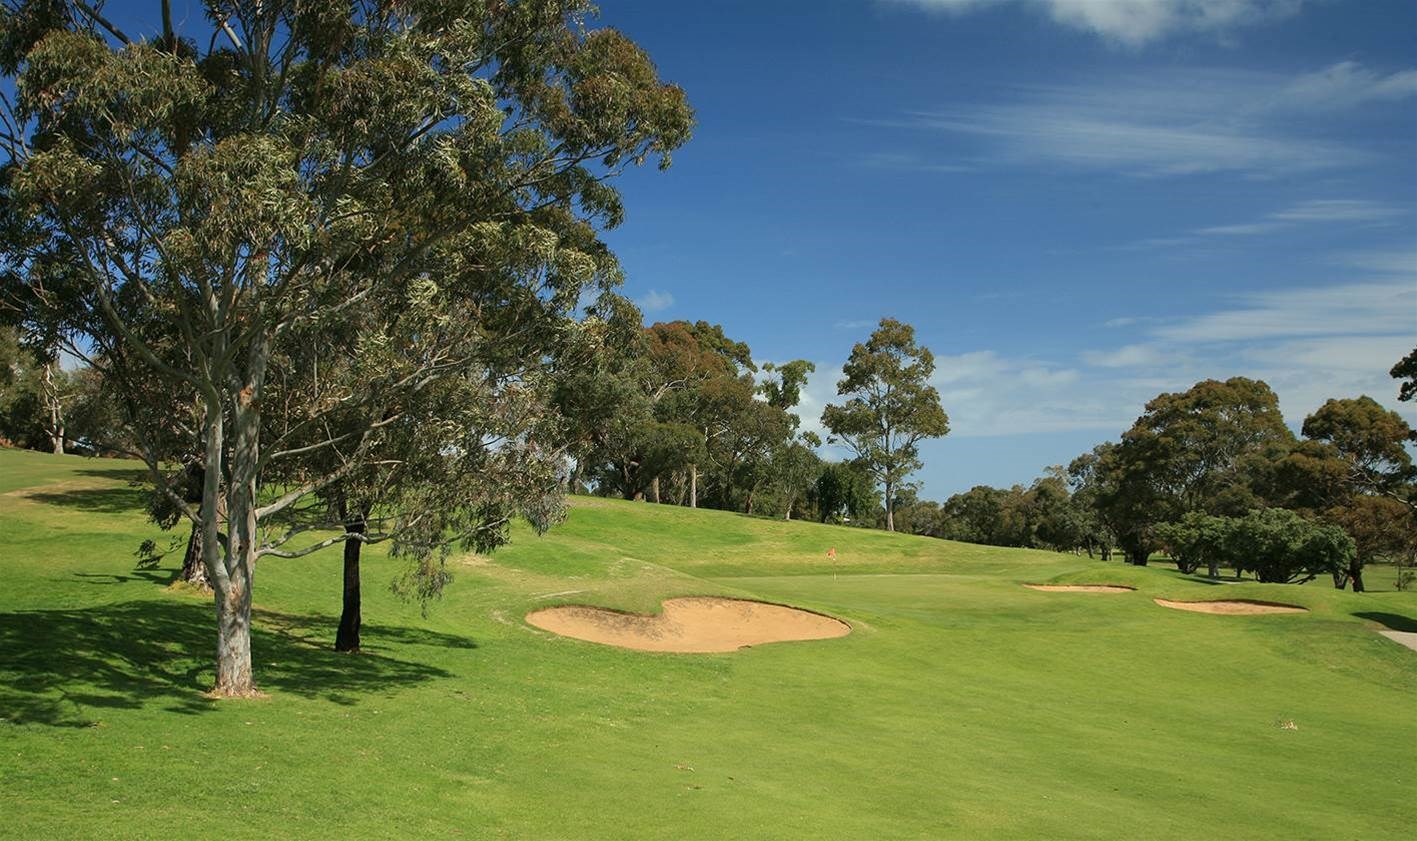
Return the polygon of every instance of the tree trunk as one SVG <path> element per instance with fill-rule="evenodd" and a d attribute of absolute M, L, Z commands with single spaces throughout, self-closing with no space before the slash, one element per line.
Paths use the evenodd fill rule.
<path fill-rule="evenodd" d="M 251 348 L 243 387 L 236 394 L 230 412 L 234 428 L 230 452 L 229 485 L 227 489 L 227 538 L 223 572 L 214 583 L 218 612 L 218 638 L 217 682 L 212 694 L 230 697 L 248 697 L 258 694 L 252 679 L 250 632 L 251 606 L 255 564 L 259 553 L 257 520 L 260 443 L 260 399 L 264 378 L 264 367 L 269 355 L 269 343 L 259 341 Z M 214 471 L 209 457 L 205 479 L 208 490 L 222 474 L 219 455 Z M 204 492 L 204 505 L 210 499 L 215 510 L 216 495 L 208 496 Z M 214 531 L 204 549 L 213 549 Z"/>
<path fill-rule="evenodd" d="M 1348 572 L 1344 570 L 1335 570 L 1331 573 L 1335 589 L 1340 590 L 1344 590 L 1348 582 Z"/>
<path fill-rule="evenodd" d="M 784 519 L 787 521 L 791 521 L 792 506 L 795 500 L 795 496 L 789 496 L 787 502 Z"/>
<path fill-rule="evenodd" d="M 658 504 L 661 502 L 660 489 L 660 479 L 657 474 L 651 481 L 651 498 L 654 503 Z"/>
<path fill-rule="evenodd" d="M 1362 578 L 1362 573 L 1363 565 L 1355 559 L 1350 566 L 1348 575 L 1354 592 L 1364 592 L 1365 590 Z"/>
<path fill-rule="evenodd" d="M 360 651 L 361 607 L 360 576 L 360 560 L 363 541 L 356 539 L 345 540 L 343 551 L 343 606 L 334 649 L 343 652 L 356 652 Z M 366 531 L 367 523 L 363 515 L 345 523 L 346 532 L 362 536 Z"/>
<path fill-rule="evenodd" d="M 237 588 L 233 586 L 227 593 L 223 593 L 221 588 L 215 588 L 218 625 L 217 677 L 212 694 L 227 697 L 245 697 L 255 694 L 252 676 L 250 641 L 250 614 L 251 602 L 249 586 Z"/>
<path fill-rule="evenodd" d="M 895 531 L 893 516 L 893 490 L 892 483 L 888 480 L 885 484 L 886 529 L 889 533 Z"/>
<path fill-rule="evenodd" d="M 42 377 L 42 382 L 46 405 L 49 416 L 46 432 L 51 442 L 53 453 L 59 455 L 65 454 L 65 425 L 60 397 L 57 384 L 54 382 L 53 371 L 58 363 L 50 362 L 45 364 Z"/>
<path fill-rule="evenodd" d="M 697 508 L 698 492 L 697 482 L 698 476 L 697 465 L 690 465 L 689 507 L 693 508 Z"/>
<path fill-rule="evenodd" d="M 1210 559 L 1208 562 L 1208 577 L 1211 579 L 1217 579 L 1220 577 L 1219 572 L 1219 564 L 1217 559 Z"/>
<path fill-rule="evenodd" d="M 205 591 L 211 589 L 203 556 L 202 548 L 203 544 L 200 524 L 193 523 L 181 570 L 179 576 L 179 580 Z"/>

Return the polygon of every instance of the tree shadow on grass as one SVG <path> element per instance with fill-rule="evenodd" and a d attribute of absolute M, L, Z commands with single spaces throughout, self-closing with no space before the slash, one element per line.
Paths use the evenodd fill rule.
<path fill-rule="evenodd" d="M 150 477 L 147 469 L 118 465 L 108 468 L 94 468 L 78 469 L 73 471 L 75 475 L 98 477 L 107 479 L 131 482 L 146 482 Z"/>
<path fill-rule="evenodd" d="M 72 576 L 82 579 L 87 583 L 102 585 L 113 585 L 144 581 L 164 587 L 170 586 L 179 576 L 180 570 L 172 568 L 163 568 L 147 569 L 139 568 L 128 574 L 118 574 L 75 572 Z"/>
<path fill-rule="evenodd" d="M 0 716 L 10 723 L 73 727 L 95 726 L 104 710 L 132 710 L 159 705 L 172 713 L 197 714 L 213 709 L 216 703 L 201 694 L 213 684 L 214 618 L 210 604 L 144 599 L 83 609 L 0 613 Z M 376 647 L 356 656 L 332 651 L 333 620 L 322 617 L 303 617 L 260 611 L 251 638 L 257 683 L 264 691 L 355 704 L 364 696 L 451 676 L 445 669 L 385 654 L 391 648 L 419 645 L 473 649 L 477 644 L 467 638 L 409 628 L 366 626 L 365 632 Z"/>
<path fill-rule="evenodd" d="M 25 498 L 38 503 L 73 509 L 86 512 L 115 514 L 142 511 L 147 499 L 147 494 L 141 489 L 129 487 L 116 488 L 79 489 L 56 491 L 33 491 L 24 494 Z"/>
<path fill-rule="evenodd" d="M 1354 612 L 1353 616 L 1373 621 L 1385 626 L 1389 630 L 1404 632 L 1417 632 L 1417 619 L 1402 615 L 1383 612 Z"/>

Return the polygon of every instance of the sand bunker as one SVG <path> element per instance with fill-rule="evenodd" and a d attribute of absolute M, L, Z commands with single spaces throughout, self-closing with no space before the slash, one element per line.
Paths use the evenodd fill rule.
<path fill-rule="evenodd" d="M 1153 600 L 1158 605 L 1174 609 L 1213 614 L 1234 615 L 1272 614 L 1283 613 L 1307 613 L 1307 608 L 1287 604 L 1247 600 L 1175 601 L 1157 598 Z"/>
<path fill-rule="evenodd" d="M 823 639 L 845 636 L 852 630 L 847 623 L 825 615 L 785 606 L 754 601 L 713 597 L 687 597 L 665 600 L 660 615 L 644 615 L 578 605 L 546 608 L 527 614 L 526 621 L 531 625 L 563 636 L 636 650 L 685 653 L 727 652 L 750 646 L 775 642 Z"/>
<path fill-rule="evenodd" d="M 1058 585 L 1024 584 L 1027 588 L 1041 591 L 1056 592 L 1118 593 L 1131 592 L 1137 588 L 1124 585 L 1098 584 L 1072 585 Z"/>

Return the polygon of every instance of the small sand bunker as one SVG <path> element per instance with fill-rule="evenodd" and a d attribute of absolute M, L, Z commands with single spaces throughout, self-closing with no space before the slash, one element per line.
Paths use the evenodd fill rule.
<path fill-rule="evenodd" d="M 1308 609 L 1298 606 L 1253 600 L 1218 600 L 1196 601 L 1176 601 L 1157 598 L 1153 601 L 1159 605 L 1173 609 L 1213 614 L 1239 615 L 1305 613 Z"/>
<path fill-rule="evenodd" d="M 1124 585 L 1102 584 L 1086 584 L 1076 585 L 1060 584 L 1056 585 L 1024 584 L 1027 588 L 1041 591 L 1056 592 L 1118 593 L 1131 592 L 1137 588 Z"/>
<path fill-rule="evenodd" d="M 645 615 L 577 605 L 546 608 L 527 614 L 526 621 L 531 625 L 563 636 L 636 650 L 684 653 L 730 652 L 744 647 L 775 642 L 824 639 L 846 636 L 852 629 L 847 623 L 825 615 L 791 607 L 748 600 L 708 597 L 687 597 L 665 600 L 660 615 Z"/>

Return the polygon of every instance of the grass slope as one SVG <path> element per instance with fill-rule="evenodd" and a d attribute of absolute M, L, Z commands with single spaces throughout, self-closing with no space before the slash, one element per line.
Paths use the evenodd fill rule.
<path fill-rule="evenodd" d="M 257 573 L 255 653 L 264 702 L 209 702 L 212 608 L 207 600 L 170 588 L 181 546 L 156 570 L 136 570 L 133 551 L 144 538 L 172 541 L 144 520 L 126 463 L 0 451 L 0 836 L 20 838 L 318 837 L 601 838 L 1203 838 L 1406 838 L 1417 771 L 1416 654 L 1372 633 L 1378 625 L 1417 630 L 1417 596 L 1250 583 L 1206 585 L 1158 568 L 1132 568 L 1061 555 L 597 499 L 577 499 L 569 521 L 540 540 L 524 532 L 493 557 L 459 559 L 455 584 L 426 617 L 386 592 L 397 563 L 373 551 L 366 565 L 366 654 L 347 657 L 329 651 L 339 609 L 338 551 L 299 561 L 266 560 Z M 555 638 L 520 621 L 530 607 L 572 601 L 651 611 L 664 596 L 713 593 L 753 596 L 831 612 L 855 625 L 850 637 L 701 656 L 643 654 Z M 1155 607 L 1153 598 L 1251 597 L 1307 605 L 1306 616 L 1218 617 Z M 1044 580 L 1130 583 L 1140 590 L 1124 595 L 1043 594 L 1018 585 Z"/>

